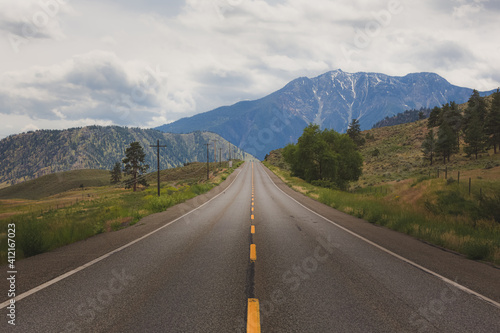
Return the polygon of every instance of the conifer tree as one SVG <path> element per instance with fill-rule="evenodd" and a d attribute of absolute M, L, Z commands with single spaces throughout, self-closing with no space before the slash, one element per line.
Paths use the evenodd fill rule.
<path fill-rule="evenodd" d="M 132 176 L 132 181 L 131 179 L 134 193 L 136 190 L 138 183 L 147 186 L 147 184 L 145 177 L 137 178 L 149 169 L 149 165 L 145 164 L 145 154 L 142 147 L 139 142 L 132 142 L 125 152 L 126 156 L 121 162 L 125 164 L 124 171 L 125 173 Z"/>
<path fill-rule="evenodd" d="M 433 165 L 433 158 L 436 151 L 436 140 L 433 129 L 430 129 L 425 138 L 422 144 L 422 150 L 424 154 L 425 158 L 430 160 L 430 165 Z"/>
<path fill-rule="evenodd" d="M 493 95 L 493 100 L 491 104 L 490 109 L 487 116 L 486 123 L 486 133 L 489 138 L 489 143 L 493 146 L 495 155 L 497 152 L 497 145 L 500 149 L 500 90 L 498 89 Z"/>
<path fill-rule="evenodd" d="M 120 162 L 116 162 L 113 168 L 110 172 L 111 176 L 111 184 L 116 184 L 120 182 L 122 177 L 122 173 L 121 164 Z"/>
<path fill-rule="evenodd" d="M 356 119 L 352 119 L 352 121 L 347 131 L 347 135 L 353 140 L 355 144 L 359 147 L 363 146 L 366 142 L 365 138 L 361 135 L 361 131 L 359 121 Z"/>

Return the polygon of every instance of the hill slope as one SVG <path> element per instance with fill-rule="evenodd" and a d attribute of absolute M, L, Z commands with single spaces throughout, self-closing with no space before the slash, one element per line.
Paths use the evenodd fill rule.
<path fill-rule="evenodd" d="M 265 154 L 274 149 L 282 147 L 291 142 L 295 142 L 309 122 L 319 124 L 323 128 L 332 128 L 339 132 L 344 132 L 353 118 L 359 119 L 362 129 L 368 129 L 378 121 L 409 109 L 431 108 L 452 101 L 463 103 L 471 96 L 472 89 L 454 86 L 435 73 L 421 73 L 409 74 L 403 77 L 396 77 L 375 73 L 347 73 L 340 70 L 336 70 L 311 79 L 306 77 L 296 79 L 280 90 L 259 100 L 242 102 L 180 120 L 157 128 L 163 132 L 186 133 L 196 130 L 203 130 L 215 132 L 258 158 L 263 159 Z"/>
<path fill-rule="evenodd" d="M 0 141 L 0 183 L 3 187 L 42 176 L 54 172 L 82 169 L 111 169 L 115 162 L 120 162 L 124 158 L 125 150 L 131 142 L 139 141 L 146 154 L 146 163 L 150 165 L 150 171 L 157 170 L 156 149 L 149 146 L 154 145 L 160 140 L 160 144 L 168 147 L 160 149 L 160 161 L 162 169 L 180 166 L 187 162 L 206 161 L 207 155 L 205 143 L 218 140 L 217 149 L 222 148 L 222 158 L 227 160 L 229 143 L 218 135 L 213 133 L 201 132 L 186 134 L 172 134 L 150 129 L 128 128 L 113 126 L 107 127 L 92 126 L 65 130 L 43 130 L 11 136 Z M 213 162 L 213 146 L 210 150 L 210 158 Z M 236 150 L 241 153 L 235 146 L 230 145 L 232 152 Z"/>
<path fill-rule="evenodd" d="M 17 198 L 35 200 L 67 191 L 72 189 L 76 189 L 83 185 L 86 187 L 96 187 L 110 185 L 110 173 L 106 170 L 86 170 L 75 170 L 50 174 L 28 181 L 0 189 L 0 199 L 4 199 Z"/>

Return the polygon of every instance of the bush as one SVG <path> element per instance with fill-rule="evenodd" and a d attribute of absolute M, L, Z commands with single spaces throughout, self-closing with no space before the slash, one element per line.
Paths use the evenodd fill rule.
<path fill-rule="evenodd" d="M 22 251 L 25 257 L 33 256 L 39 254 L 44 253 L 48 249 L 48 245 L 46 243 L 44 239 L 44 227 L 42 221 L 33 216 L 30 217 L 26 216 L 16 222 L 16 238 L 17 244 Z"/>
<path fill-rule="evenodd" d="M 488 258 L 490 254 L 490 245 L 486 243 L 478 241 L 470 241 L 465 244 L 464 245 L 464 251 L 468 258 L 474 260 L 480 260 Z"/>

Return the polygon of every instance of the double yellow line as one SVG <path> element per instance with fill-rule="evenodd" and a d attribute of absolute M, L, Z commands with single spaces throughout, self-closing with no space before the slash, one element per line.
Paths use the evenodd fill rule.
<path fill-rule="evenodd" d="M 249 298 L 248 300 L 247 327 L 247 333 L 261 333 L 260 321 L 260 317 L 259 300 L 256 298 Z M 255 219 L 254 212 L 254 197 L 255 193 L 254 184 L 254 165 L 252 161 L 252 175 L 251 173 L 252 181 L 251 215 L 251 224 L 252 244 L 250 244 L 250 260 L 253 264 L 257 259 L 256 248 L 256 244 L 253 243 L 253 235 L 255 234 L 255 230 L 254 219 Z"/>

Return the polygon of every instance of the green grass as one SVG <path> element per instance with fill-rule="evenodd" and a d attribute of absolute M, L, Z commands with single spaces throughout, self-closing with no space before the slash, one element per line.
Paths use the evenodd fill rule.
<path fill-rule="evenodd" d="M 296 177 L 291 177 L 289 172 L 265 163 L 268 167 L 291 187 L 296 189 L 300 188 L 302 192 L 334 208 L 372 223 L 386 227 L 412 236 L 421 240 L 459 252 L 471 259 L 489 261 L 500 265 L 500 221 L 497 216 L 500 205 L 500 197 L 491 196 L 489 206 L 486 208 L 486 200 L 481 201 L 475 196 L 469 197 L 467 193 L 459 188 L 458 184 L 448 185 L 444 179 L 416 179 L 406 187 L 386 185 L 374 188 L 361 188 L 352 193 L 316 187 Z M 399 194 L 403 195 L 406 191 L 421 191 L 423 194 L 421 199 L 411 203 L 401 200 Z M 494 182 L 489 182 L 490 189 L 498 192 L 500 185 Z"/>
<path fill-rule="evenodd" d="M 62 172 L 51 174 L 5 188 L 0 189 L 0 199 L 12 198 L 23 199 L 28 199 L 35 200 L 61 193 L 73 189 L 80 188 L 80 184 L 86 187 L 93 187 L 109 185 L 110 181 L 110 173 L 106 170 L 74 170 L 72 171 Z"/>
<path fill-rule="evenodd" d="M 212 178 L 206 182 L 206 170 L 197 176 L 192 171 L 200 169 L 201 162 L 190 166 L 183 170 L 176 169 L 171 171 L 166 170 L 161 174 L 170 181 L 162 184 L 160 197 L 157 196 L 157 186 L 151 186 L 134 192 L 109 186 L 87 190 L 93 195 L 63 208 L 55 209 L 51 206 L 52 198 L 47 199 L 39 204 L 36 209 L 31 210 L 29 205 L 21 205 L 9 211 L 19 210 L 21 213 L 0 220 L 0 243 L 4 244 L 8 224 L 12 223 L 16 225 L 17 260 L 55 249 L 68 244 L 85 239 L 100 233 L 115 231 L 136 223 L 142 218 L 148 215 L 164 211 L 170 207 L 207 192 L 228 177 L 243 162 L 236 162 L 233 168 L 216 171 L 214 165 Z M 6 246 L 1 246 L 0 251 L 0 264 L 7 263 Z M 70 197 L 75 194 L 70 191 L 66 194 Z M 1 207 L 5 212 L 8 208 Z"/>

